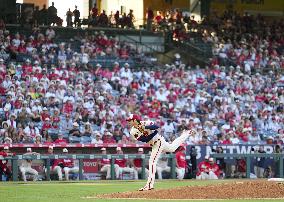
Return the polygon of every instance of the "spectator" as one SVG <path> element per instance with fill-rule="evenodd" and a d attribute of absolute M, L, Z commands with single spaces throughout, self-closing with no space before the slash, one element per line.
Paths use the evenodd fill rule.
<path fill-rule="evenodd" d="M 150 8 L 148 8 L 147 11 L 147 17 L 146 15 L 147 21 L 147 31 L 152 31 L 152 25 L 154 17 L 154 14 L 152 9 Z"/>
<path fill-rule="evenodd" d="M 57 10 L 54 5 L 54 2 L 52 2 L 52 5 L 48 8 L 47 13 L 48 13 L 49 25 L 53 25 L 51 24 L 55 25 L 57 21 Z"/>
<path fill-rule="evenodd" d="M 33 138 L 38 135 L 40 134 L 39 131 L 39 130 L 36 126 L 35 128 L 34 122 L 30 122 L 29 124 L 24 130 L 25 135 L 30 136 Z"/>
<path fill-rule="evenodd" d="M 72 136 L 81 137 L 81 133 L 79 129 L 79 124 L 76 122 L 73 123 L 73 127 L 69 132 L 69 136 Z"/>
<path fill-rule="evenodd" d="M 62 145 L 67 144 L 67 140 L 62 137 L 64 137 L 63 134 L 59 133 L 58 136 L 58 137 L 54 142 L 54 143 L 59 144 L 64 144 Z"/>
<path fill-rule="evenodd" d="M 72 19 L 73 13 L 70 9 L 70 7 L 66 14 L 66 17 L 67 27 L 72 27 Z"/>
<path fill-rule="evenodd" d="M 80 22 L 81 24 L 80 19 L 80 12 L 77 8 L 77 6 L 75 6 L 75 10 L 73 11 L 74 19 L 74 23 L 75 27 L 80 27 Z"/>
<path fill-rule="evenodd" d="M 103 143 L 111 144 L 115 144 L 116 142 L 113 137 L 112 133 L 107 131 L 106 131 L 103 137 Z"/>
<path fill-rule="evenodd" d="M 120 144 L 129 144 L 130 143 L 129 139 L 126 135 L 122 135 L 122 139 L 117 142 Z"/>
<path fill-rule="evenodd" d="M 40 18 L 39 23 L 41 26 L 42 24 L 44 25 L 48 25 L 48 9 L 47 11 L 46 6 L 44 3 L 43 7 L 39 12 L 40 17 L 39 20 Z"/>
<path fill-rule="evenodd" d="M 102 138 L 102 137 L 99 131 L 95 131 L 93 134 L 94 137 L 91 138 L 91 143 L 94 144 L 102 144 L 103 143 Z"/>

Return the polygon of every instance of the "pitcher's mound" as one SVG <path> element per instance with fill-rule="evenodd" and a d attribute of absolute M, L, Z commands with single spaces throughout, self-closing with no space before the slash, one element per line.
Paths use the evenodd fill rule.
<path fill-rule="evenodd" d="M 241 182 L 226 182 L 222 183 L 203 186 L 189 186 L 170 189 L 155 190 L 139 192 L 140 191 L 107 194 L 101 195 L 96 197 L 103 198 L 132 198 L 155 199 L 239 199 L 262 198 L 284 198 L 284 184 L 275 182 L 261 181 L 243 181 Z"/>

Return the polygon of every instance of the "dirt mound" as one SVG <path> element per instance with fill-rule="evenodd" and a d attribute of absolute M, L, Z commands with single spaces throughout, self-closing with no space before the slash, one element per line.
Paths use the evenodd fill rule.
<path fill-rule="evenodd" d="M 189 186 L 170 189 L 155 190 L 139 192 L 140 191 L 107 194 L 98 196 L 100 198 L 132 198 L 155 199 L 238 199 L 261 198 L 284 198 L 284 184 L 282 183 L 263 181 L 245 181 L 241 182 L 224 182 L 224 183 L 202 186 Z"/>

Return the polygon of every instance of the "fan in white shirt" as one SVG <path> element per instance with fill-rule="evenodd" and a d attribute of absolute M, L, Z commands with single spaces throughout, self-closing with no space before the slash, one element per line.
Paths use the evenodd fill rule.
<path fill-rule="evenodd" d="M 28 136 L 36 137 L 34 136 L 39 135 L 40 135 L 39 130 L 37 127 L 34 127 L 34 123 L 32 122 L 30 122 L 28 126 L 24 129 L 24 133 Z"/>
<path fill-rule="evenodd" d="M 18 127 L 17 126 L 16 120 L 14 120 L 18 117 L 14 114 L 11 114 L 10 117 L 9 121 L 8 119 L 7 122 L 8 126 L 10 127 L 10 126 L 14 128 Z"/>
<path fill-rule="evenodd" d="M 102 142 L 103 144 L 102 137 L 99 131 L 95 131 L 91 138 L 92 139 L 91 142 L 93 144 L 102 144 Z"/>
<path fill-rule="evenodd" d="M 165 90 L 161 87 L 161 88 L 158 89 L 160 90 L 156 92 L 156 96 L 157 100 L 164 102 L 167 102 L 168 100 L 167 96 L 169 95 L 169 92 Z"/>

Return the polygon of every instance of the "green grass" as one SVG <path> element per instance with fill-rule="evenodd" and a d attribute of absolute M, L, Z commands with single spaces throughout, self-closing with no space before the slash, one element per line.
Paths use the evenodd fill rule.
<path fill-rule="evenodd" d="M 140 188 L 145 184 L 145 180 L 142 181 L 93 181 L 71 182 L 66 183 L 62 182 L 30 182 L 26 183 L 20 182 L 5 182 L 0 183 L 0 202 L 90 202 L 94 201 L 99 202 L 113 202 L 134 201 L 130 199 L 95 199 L 97 198 L 87 199 L 83 197 L 93 197 L 98 194 L 107 193 L 118 192 L 131 191 L 135 191 Z M 160 189 L 171 188 L 179 186 L 185 186 L 204 185 L 212 183 L 221 182 L 219 181 L 204 181 L 186 180 L 182 181 L 172 180 L 165 180 L 161 181 L 157 181 L 155 185 L 156 189 Z M 270 200 L 227 200 L 233 202 L 237 202 L 244 201 L 248 202 L 272 201 Z M 135 202 L 166 201 L 173 201 L 173 200 L 136 200 L 135 198 Z M 273 200 L 273 202 L 279 202 L 283 200 Z M 187 200 L 192 202 L 194 200 Z M 175 202 L 180 200 L 174 200 Z"/>

